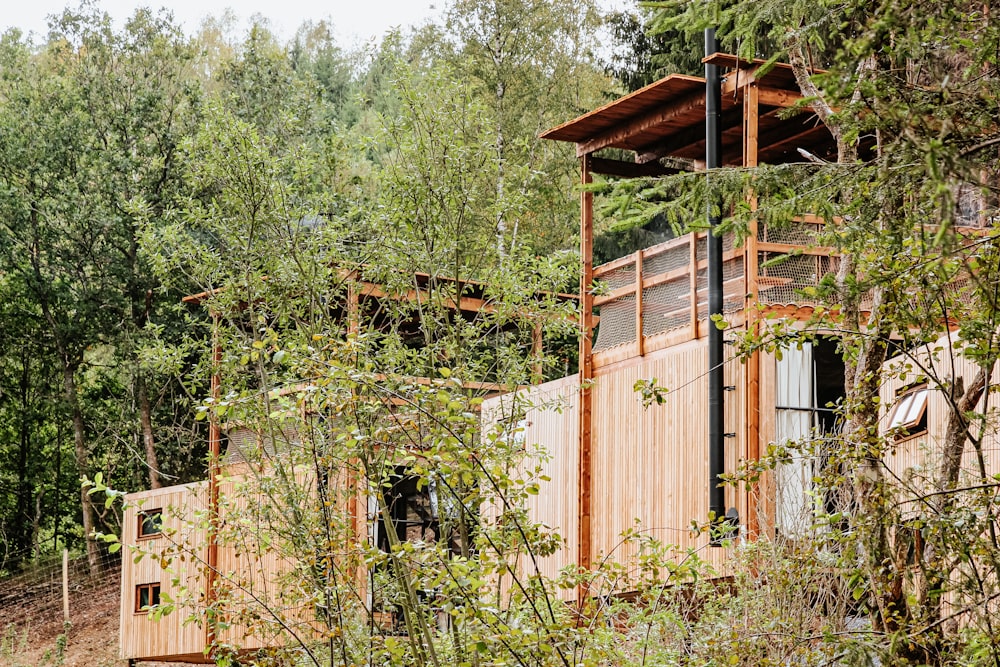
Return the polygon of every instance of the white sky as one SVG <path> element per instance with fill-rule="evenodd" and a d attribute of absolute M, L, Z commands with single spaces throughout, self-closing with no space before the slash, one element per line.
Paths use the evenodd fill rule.
<path fill-rule="evenodd" d="M 283 39 L 289 39 L 301 23 L 308 19 L 317 20 L 328 18 L 332 21 L 339 40 L 346 46 L 380 37 L 393 27 L 417 25 L 439 14 L 447 0 L 167 0 L 97 0 L 98 6 L 109 13 L 119 25 L 139 7 L 146 6 L 154 9 L 169 8 L 188 33 L 194 33 L 204 17 L 210 15 L 219 16 L 230 7 L 239 18 L 246 19 L 258 13 L 269 19 L 273 30 Z M 74 8 L 79 6 L 77 0 L 0 0 L 0 33 L 14 26 L 42 37 L 47 33 L 47 16 L 60 13 L 66 6 Z"/>

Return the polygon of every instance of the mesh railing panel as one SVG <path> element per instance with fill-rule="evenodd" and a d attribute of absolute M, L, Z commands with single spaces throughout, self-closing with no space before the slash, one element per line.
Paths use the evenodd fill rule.
<path fill-rule="evenodd" d="M 684 326 L 690 324 L 690 279 L 686 276 L 680 279 L 654 286 L 643 290 L 643 335 L 647 337 Z"/>
<path fill-rule="evenodd" d="M 658 254 L 643 258 L 643 274 L 647 277 L 675 270 L 686 266 L 690 264 L 690 248 L 688 244 L 684 244 L 667 250 Z"/>
<path fill-rule="evenodd" d="M 633 343 L 636 341 L 636 318 L 635 295 L 630 294 L 600 306 L 600 319 L 593 348 L 594 352 L 605 350 L 621 345 Z"/>
<path fill-rule="evenodd" d="M 744 308 L 746 296 L 744 274 L 744 264 L 743 257 L 738 257 L 723 263 L 723 279 L 724 283 L 723 308 L 724 315 L 740 311 Z"/>
<path fill-rule="evenodd" d="M 600 276 L 597 281 L 600 283 L 602 290 L 612 291 L 635 283 L 636 279 L 635 265 L 632 263 Z"/>
<path fill-rule="evenodd" d="M 838 260 L 834 257 L 804 254 L 785 255 L 775 252 L 761 251 L 758 256 L 759 293 L 760 301 L 767 304 L 806 304 L 811 301 L 802 295 L 803 289 L 817 285 L 824 275 L 836 270 Z M 691 325 L 691 276 L 686 273 L 670 281 L 644 288 L 642 292 L 643 311 L 642 336 L 649 337 Z M 632 291 L 600 306 L 600 317 L 593 350 L 597 352 L 637 342 L 635 299 Z M 744 310 L 747 290 L 744 258 L 741 252 L 723 264 L 723 313 L 728 316 Z M 690 267 L 691 249 L 687 242 L 656 251 L 643 258 L 642 276 L 645 281 L 656 276 Z M 800 246 L 807 251 L 815 246 L 816 224 L 803 223 L 774 229 L 762 229 L 759 237 L 761 242 Z M 634 260 L 600 276 L 599 281 L 602 293 L 635 287 L 637 278 Z M 707 317 L 707 269 L 699 268 L 696 274 L 696 298 L 698 319 L 703 320 Z M 696 241 L 696 257 L 703 262 L 707 254 L 707 237 L 701 236 Z M 723 238 L 724 253 L 734 250 L 733 234 Z"/>
<path fill-rule="evenodd" d="M 775 226 L 761 226 L 758 231 L 758 240 L 765 242 L 804 246 L 817 245 L 816 237 L 819 230 L 819 226 L 808 223 L 794 224 Z"/>
<path fill-rule="evenodd" d="M 817 286 L 821 278 L 831 270 L 830 258 L 812 255 L 784 255 L 762 252 L 759 256 L 758 272 L 759 302 L 771 304 L 801 304 L 811 301 L 801 293 L 804 288 Z"/>
<path fill-rule="evenodd" d="M 593 351 L 596 352 L 635 342 L 636 338 L 635 298 L 634 294 L 630 294 L 600 306 L 599 312 L 600 318 L 594 340 Z M 600 276 L 598 280 L 603 293 L 636 284 L 636 272 L 634 263 L 630 263 Z"/>

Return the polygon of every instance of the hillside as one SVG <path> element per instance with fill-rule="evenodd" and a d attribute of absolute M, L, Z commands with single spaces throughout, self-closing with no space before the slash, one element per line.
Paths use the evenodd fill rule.
<path fill-rule="evenodd" d="M 61 558 L 36 564 L 31 570 L 0 581 L 0 667 L 43 667 L 47 665 L 73 667 L 124 667 L 127 663 L 117 658 L 119 608 L 119 559 L 107 559 L 102 576 L 92 577 L 88 574 L 85 559 L 72 560 L 68 567 L 70 624 L 63 628 L 62 569 Z"/>

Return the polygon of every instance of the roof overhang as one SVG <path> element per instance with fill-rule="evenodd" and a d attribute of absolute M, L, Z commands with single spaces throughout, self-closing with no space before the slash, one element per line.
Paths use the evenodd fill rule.
<path fill-rule="evenodd" d="M 608 147 L 634 152 L 636 165 L 649 165 L 647 172 L 624 167 L 633 163 L 608 161 L 598 172 L 621 176 L 650 175 L 662 157 L 695 163 L 704 159 L 705 121 L 705 80 L 701 77 L 674 74 L 543 133 L 542 138 L 575 143 L 578 156 L 590 155 Z M 744 101 L 747 89 L 753 88 L 758 102 L 758 161 L 775 164 L 802 160 L 799 148 L 824 160 L 835 156 L 836 146 L 830 133 L 801 96 L 791 67 L 787 64 L 742 60 L 732 54 L 716 53 L 703 61 L 725 69 L 721 112 L 723 165 L 744 165 Z"/>

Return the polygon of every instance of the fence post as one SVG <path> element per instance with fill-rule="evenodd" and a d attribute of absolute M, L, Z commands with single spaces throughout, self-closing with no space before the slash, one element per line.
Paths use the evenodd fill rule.
<path fill-rule="evenodd" d="M 64 621 L 69 623 L 69 600 L 68 577 L 68 550 L 64 548 L 62 555 L 62 585 L 63 605 Z"/>

